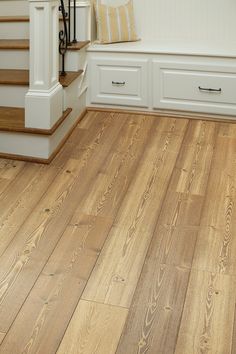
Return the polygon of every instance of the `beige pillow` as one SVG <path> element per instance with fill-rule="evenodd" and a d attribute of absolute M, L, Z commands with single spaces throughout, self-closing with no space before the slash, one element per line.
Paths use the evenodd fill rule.
<path fill-rule="evenodd" d="M 108 43 L 120 42 L 133 41 L 137 41 L 138 39 L 136 32 L 134 15 L 133 6 L 133 1 L 131 0 L 126 4 L 121 6 L 110 6 L 103 4 L 101 4 L 101 0 L 95 0 L 94 3 L 96 18 L 97 26 L 98 42 L 103 44 Z"/>

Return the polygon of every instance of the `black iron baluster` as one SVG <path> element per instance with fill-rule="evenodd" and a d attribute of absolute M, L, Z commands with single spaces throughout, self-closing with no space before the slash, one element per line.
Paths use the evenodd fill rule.
<path fill-rule="evenodd" d="M 64 1 L 62 0 L 60 0 L 61 5 L 59 7 L 59 12 L 60 10 L 62 14 L 63 26 L 64 27 L 59 33 L 59 53 L 61 54 L 62 58 L 62 66 L 61 75 L 65 76 L 66 75 L 65 68 L 65 55 L 67 51 L 68 43 L 68 37 L 67 20 L 68 14 L 65 10 Z"/>
<path fill-rule="evenodd" d="M 71 0 L 68 0 L 68 44 L 72 43 L 71 42 Z"/>
<path fill-rule="evenodd" d="M 73 28 L 74 30 L 74 34 L 73 43 L 77 43 L 76 34 L 76 0 L 74 0 L 74 5 L 73 3 L 74 8 L 73 10 L 74 20 L 73 18 L 74 22 L 74 28 Z"/>

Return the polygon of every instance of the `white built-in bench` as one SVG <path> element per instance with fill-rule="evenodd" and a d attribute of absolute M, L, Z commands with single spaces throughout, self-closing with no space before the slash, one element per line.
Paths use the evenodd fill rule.
<path fill-rule="evenodd" d="M 209 42 L 205 43 L 172 41 L 141 41 L 106 45 L 93 44 L 88 48 L 89 63 L 89 88 L 88 105 L 92 106 L 121 107 L 150 111 L 163 110 L 173 110 L 232 116 L 236 115 L 236 44 L 216 43 Z"/>

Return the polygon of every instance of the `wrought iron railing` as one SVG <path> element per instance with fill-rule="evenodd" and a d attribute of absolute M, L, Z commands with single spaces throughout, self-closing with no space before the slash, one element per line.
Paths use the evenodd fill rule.
<path fill-rule="evenodd" d="M 77 27 L 76 18 L 76 0 L 73 0 L 73 3 L 71 3 L 71 0 L 68 0 L 67 7 L 65 7 L 65 5 L 64 0 L 60 0 L 60 3 L 59 10 L 61 13 L 63 25 L 63 30 L 62 28 L 59 32 L 59 52 L 62 58 L 61 69 L 61 75 L 66 75 L 65 66 L 65 58 L 68 47 L 70 45 L 77 42 L 76 33 L 76 25 Z M 71 34 L 73 28 L 73 39 L 71 42 Z"/>

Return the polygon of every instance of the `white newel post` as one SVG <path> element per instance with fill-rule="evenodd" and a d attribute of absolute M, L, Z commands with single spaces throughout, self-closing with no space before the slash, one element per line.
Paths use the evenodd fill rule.
<path fill-rule="evenodd" d="M 29 0 L 30 8 L 30 87 L 25 99 L 25 121 L 26 127 L 32 127 L 46 129 L 50 129 L 57 120 L 61 117 L 63 109 L 63 89 L 58 80 L 59 64 L 58 42 L 59 24 L 59 10 L 59 0 Z"/>

